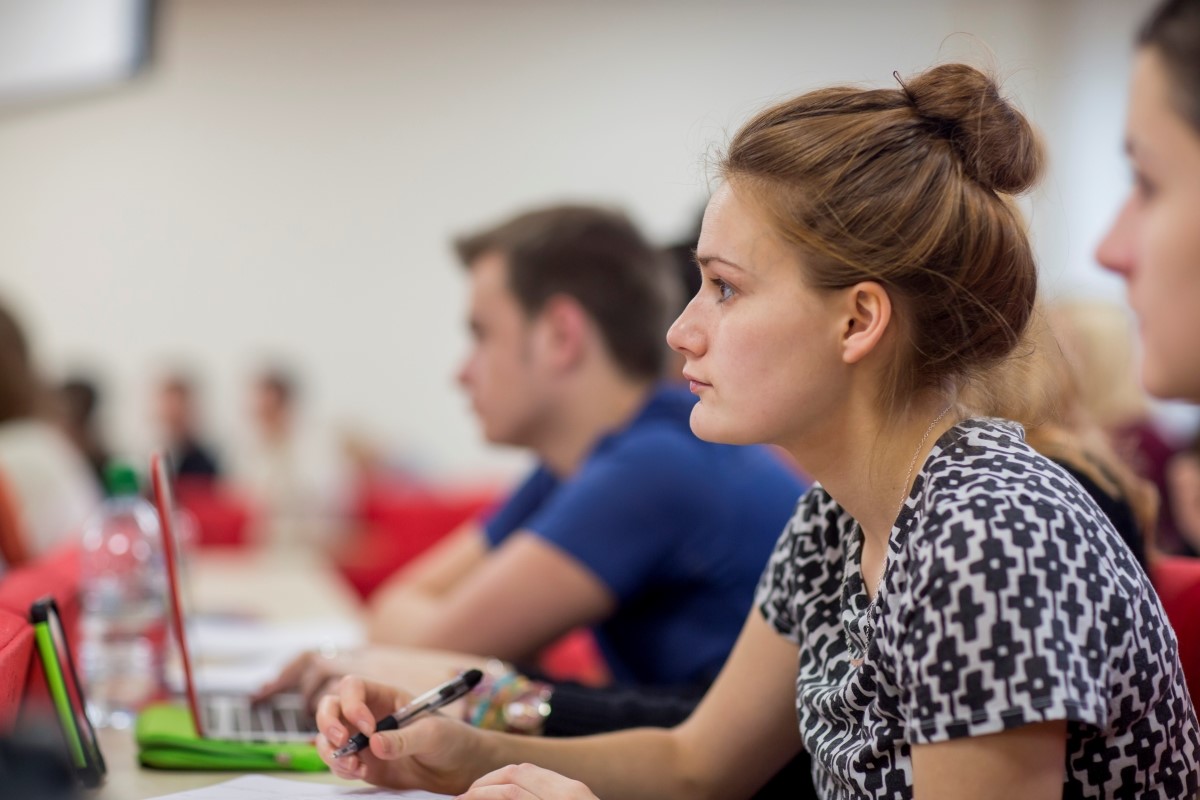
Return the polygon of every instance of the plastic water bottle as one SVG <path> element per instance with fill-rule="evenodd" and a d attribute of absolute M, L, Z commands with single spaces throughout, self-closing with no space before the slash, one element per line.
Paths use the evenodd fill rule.
<path fill-rule="evenodd" d="M 82 631 L 81 666 L 85 677 L 89 715 L 95 724 L 104 727 L 129 728 L 140 708 L 161 694 L 164 683 L 164 655 L 166 640 L 166 579 L 158 514 L 152 505 L 140 496 L 137 474 L 127 465 L 113 464 L 105 473 L 109 496 L 86 525 L 82 541 L 81 585 L 82 591 Z"/>

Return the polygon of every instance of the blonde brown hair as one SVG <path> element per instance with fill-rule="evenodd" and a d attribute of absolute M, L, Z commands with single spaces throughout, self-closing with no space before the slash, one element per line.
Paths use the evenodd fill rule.
<path fill-rule="evenodd" d="M 1061 307 L 1039 308 L 1032 316 L 1022 342 L 1012 357 L 969 385 L 960 397 L 960 403 L 972 413 L 1014 420 L 1024 425 L 1028 444 L 1047 457 L 1085 475 L 1098 487 L 1112 498 L 1123 499 L 1130 507 L 1148 553 L 1151 549 L 1159 508 L 1159 498 L 1153 484 L 1139 477 L 1118 457 L 1108 436 L 1088 408 L 1084 387 L 1076 366 L 1068 356 L 1052 323 L 1061 313 Z"/>
<path fill-rule="evenodd" d="M 1033 185 L 1042 167 L 1041 146 L 1025 118 L 1001 97 L 993 79 L 963 63 L 937 66 L 892 89 L 829 88 L 788 100 L 761 112 L 736 134 L 720 167 L 722 176 L 760 206 L 780 234 L 801 250 L 807 282 L 816 289 L 838 289 L 873 280 L 887 287 L 895 305 L 898 328 L 909 347 L 898 347 L 884 391 L 884 408 L 902 406 L 921 389 L 942 388 L 1001 361 L 1018 343 L 1033 308 L 1037 283 L 1035 261 L 1020 216 L 1005 196 L 1021 192 Z"/>

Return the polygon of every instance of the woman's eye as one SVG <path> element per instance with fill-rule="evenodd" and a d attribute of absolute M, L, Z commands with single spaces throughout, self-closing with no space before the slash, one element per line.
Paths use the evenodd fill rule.
<path fill-rule="evenodd" d="M 718 302 L 723 302 L 731 299 L 734 295 L 734 291 L 732 287 L 722 279 L 714 277 L 710 279 L 711 283 L 716 286 L 721 298 Z"/>

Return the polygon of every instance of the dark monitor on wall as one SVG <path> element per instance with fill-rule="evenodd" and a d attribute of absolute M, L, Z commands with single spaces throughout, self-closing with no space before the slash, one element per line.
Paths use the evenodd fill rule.
<path fill-rule="evenodd" d="M 0 0 L 0 113 L 24 106 L 39 104 L 118 86 L 144 69 L 150 61 L 157 0 Z"/>

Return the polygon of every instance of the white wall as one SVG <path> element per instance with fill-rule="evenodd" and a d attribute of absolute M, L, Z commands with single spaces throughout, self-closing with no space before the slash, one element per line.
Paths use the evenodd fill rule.
<path fill-rule="evenodd" d="M 892 70 L 908 73 L 963 54 L 996 65 L 1023 106 L 1045 129 L 1055 157 L 1051 180 L 1033 201 L 1034 227 L 1049 283 L 1059 293 L 1116 293 L 1089 263 L 1093 241 L 1124 187 L 1120 123 L 1132 29 L 1150 3 L 1091 0 L 772 2 L 438 2 L 434 0 L 178 0 L 164 4 L 156 69 L 122 92 L 0 118 L 0 292 L 16 302 L 53 369 L 94 363 L 107 378 L 114 439 L 133 449 L 148 445 L 148 388 L 156 367 L 183 358 L 209 383 L 210 418 L 228 442 L 242 433 L 244 377 L 264 355 L 282 354 L 306 374 L 312 415 L 327 422 L 348 421 L 393 443 L 411 446 L 438 470 L 463 474 L 512 469 L 517 462 L 484 447 L 451 376 L 466 343 L 460 316 L 465 286 L 446 245 L 450 236 L 527 205 L 568 198 L 621 203 L 660 241 L 684 233 L 706 194 L 705 157 L 751 112 L 774 98 L 838 80 L 890 84 Z"/>

